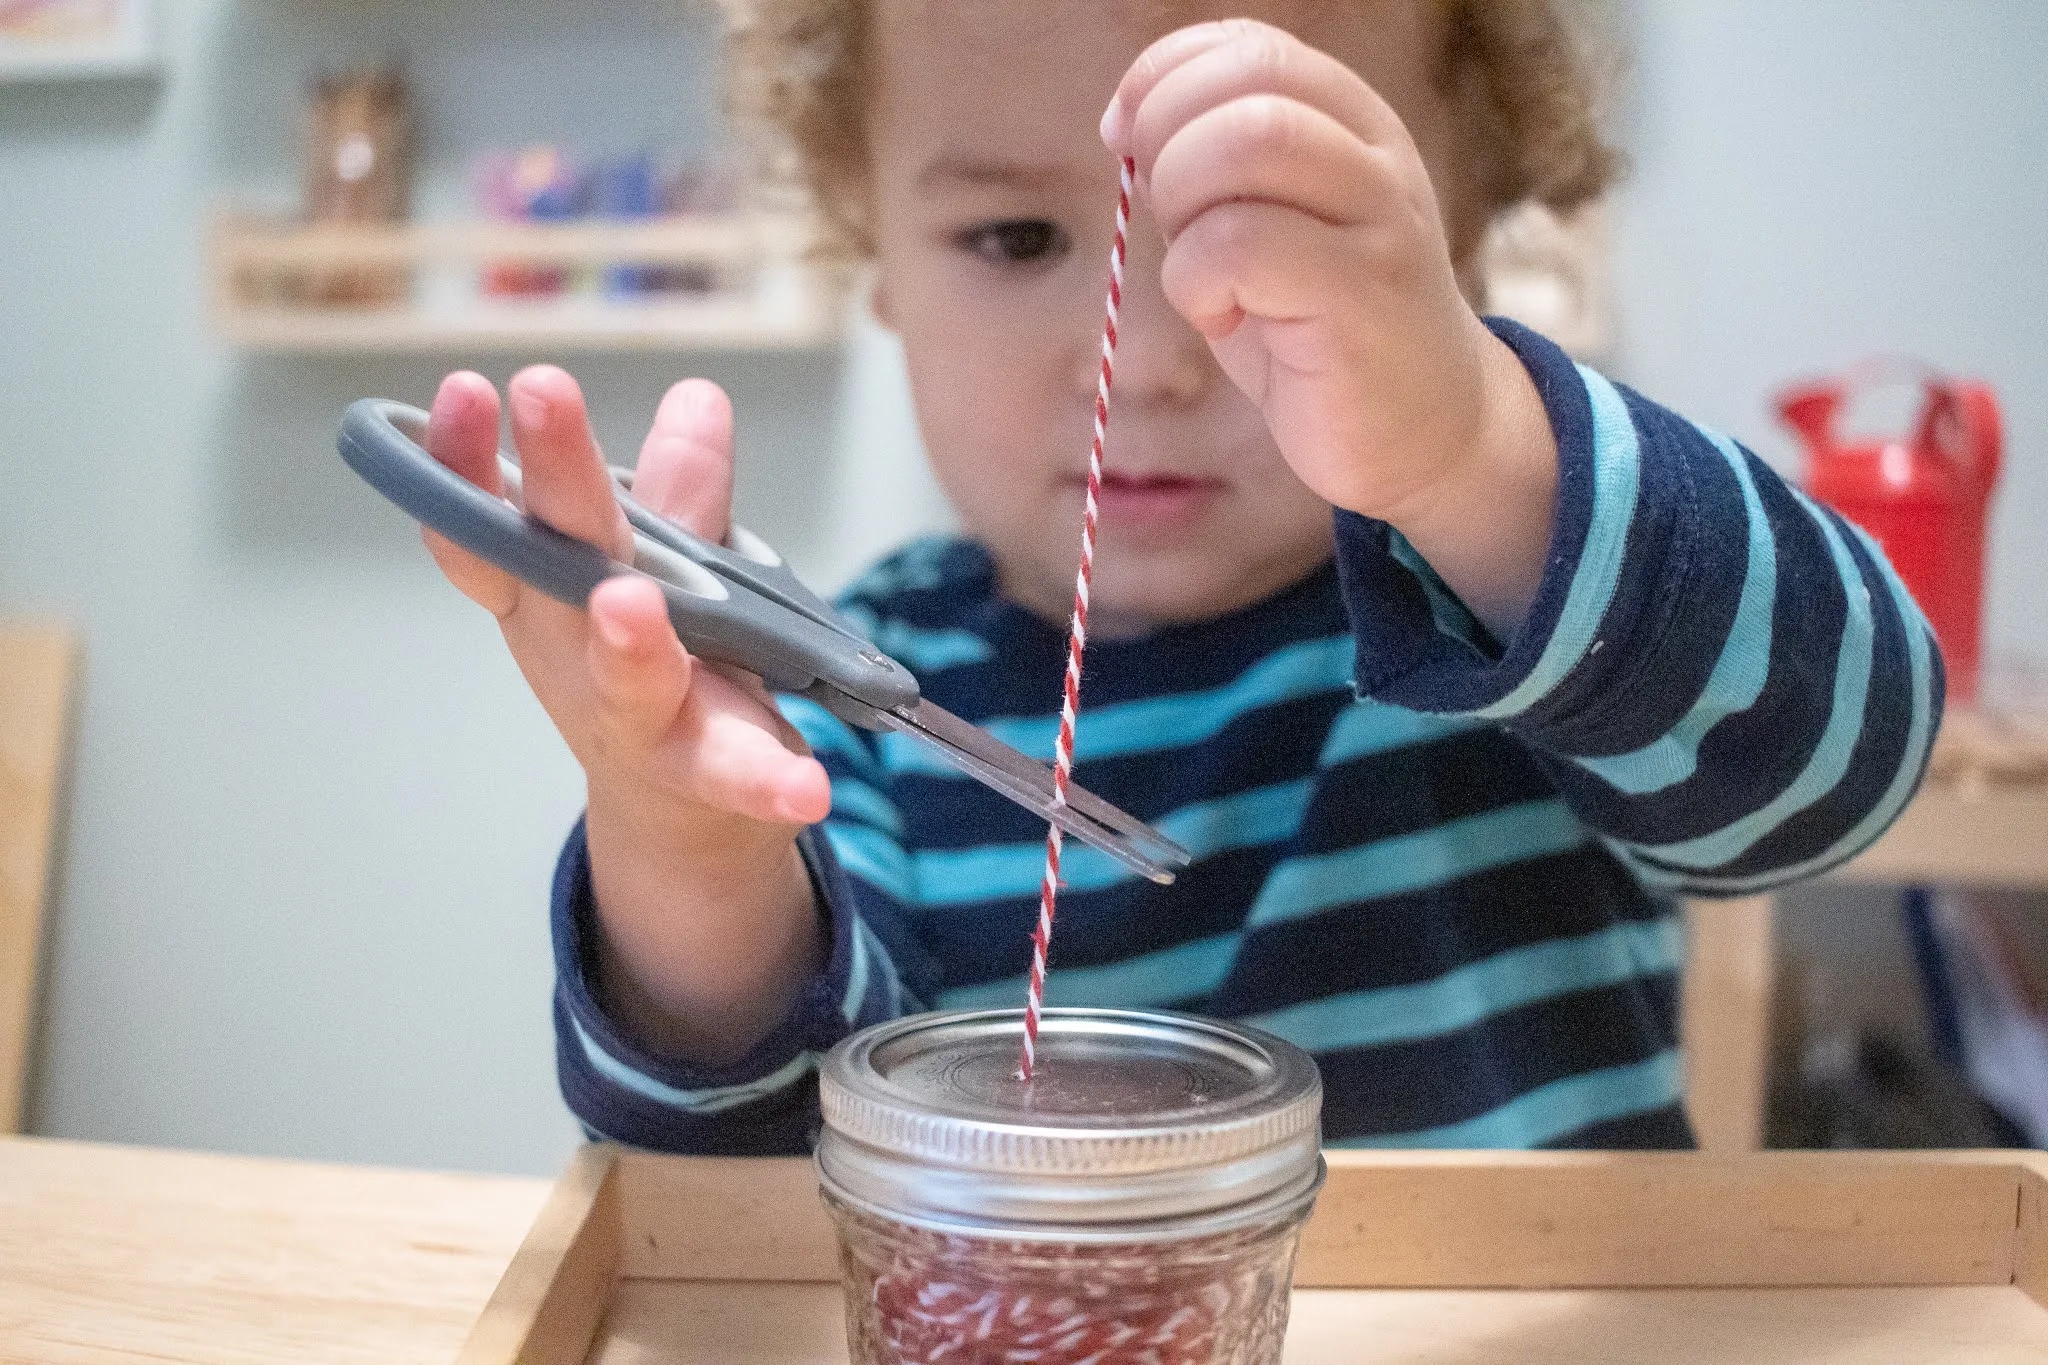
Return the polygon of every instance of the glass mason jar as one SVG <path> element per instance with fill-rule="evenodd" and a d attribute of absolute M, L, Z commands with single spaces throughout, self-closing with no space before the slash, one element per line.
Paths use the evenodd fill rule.
<path fill-rule="evenodd" d="M 1055 1008 L 1044 1013 L 1032 1081 L 1018 1079 L 1021 1010 L 921 1014 L 876 1025 L 838 1044 L 820 1071 L 824 1126 L 816 1152 L 823 1195 L 839 1231 L 851 1360 L 866 1365 L 1270 1365 L 1280 1359 L 1297 1235 L 1322 1183 L 1319 1074 L 1306 1052 L 1255 1029 L 1163 1012 Z"/>

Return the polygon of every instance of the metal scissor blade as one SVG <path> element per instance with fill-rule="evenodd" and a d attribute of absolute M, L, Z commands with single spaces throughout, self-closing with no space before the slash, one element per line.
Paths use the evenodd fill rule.
<path fill-rule="evenodd" d="M 907 718 L 953 748 L 966 752 L 984 764 L 1002 772 L 1007 779 L 1029 787 L 1045 803 L 1054 800 L 1055 777 L 1051 767 L 1032 758 L 922 697 Z M 1191 854 L 1158 831 L 1086 789 L 1070 782 L 1066 803 L 1100 823 L 1123 834 L 1160 863 L 1182 868 L 1191 861 Z"/>
<path fill-rule="evenodd" d="M 1052 770 L 924 698 L 913 704 L 876 713 L 888 727 L 932 745 L 949 762 L 1149 879 L 1165 885 L 1192 860 L 1188 852 L 1147 825 L 1070 781 L 1065 803 L 1056 798 Z"/>

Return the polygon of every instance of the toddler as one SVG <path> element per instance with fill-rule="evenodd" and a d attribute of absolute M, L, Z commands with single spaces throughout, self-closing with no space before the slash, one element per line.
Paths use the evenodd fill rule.
<path fill-rule="evenodd" d="M 1194 864 L 1163 888 L 1070 844 L 1047 1002 L 1186 1009 L 1250 1022 L 1310 1049 L 1322 1068 L 1331 1145 L 1657 1147 L 1687 1146 L 1674 1023 L 1681 937 L 1670 893 L 1747 893 L 1819 871 L 1867 845 L 1911 795 L 1938 719 L 1942 669 L 1927 626 L 1869 538 L 1787 487 L 1740 447 L 1579 366 L 1532 331 L 1474 313 L 1474 251 L 1492 215 L 1530 196 L 1569 209 L 1610 177 L 1569 30 L 1549 0 L 1255 0 L 1241 19 L 1191 0 L 759 0 L 737 18 L 732 54 L 744 90 L 787 133 L 837 244 L 875 264 L 874 312 L 902 338 L 925 448 L 965 533 L 905 547 L 848 590 L 845 615 L 916 673 L 927 696 L 1031 754 L 1050 757 L 1074 571 L 1118 156 L 1137 163 L 1075 779 L 1188 847 Z M 910 1010 L 1023 1003 L 1044 826 L 898 736 L 868 734 L 681 649 L 651 583 L 620 576 L 575 611 L 428 535 L 446 575 L 498 617 L 516 660 L 588 774 L 588 808 L 561 857 L 554 892 L 560 1081 L 593 1137 L 697 1153 L 801 1153 L 815 1132 L 817 1058 L 847 1031 Z M 543 366 L 515 377 L 506 396 L 533 514 L 615 552 L 628 542 L 572 378 Z M 733 414 L 715 386 L 691 379 L 664 396 L 640 456 L 636 496 L 713 539 L 728 530 Z M 491 487 L 499 398 L 486 380 L 454 373 L 435 399 L 428 444 L 447 465 Z"/>

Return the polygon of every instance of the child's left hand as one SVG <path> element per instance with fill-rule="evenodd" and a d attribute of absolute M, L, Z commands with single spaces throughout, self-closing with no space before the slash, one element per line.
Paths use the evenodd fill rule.
<path fill-rule="evenodd" d="M 1547 543 L 1555 458 L 1541 404 L 1517 358 L 1485 328 L 1462 296 L 1429 174 L 1407 129 L 1391 107 L 1353 70 L 1275 27 L 1247 19 L 1185 27 L 1155 42 L 1132 65 L 1103 119 L 1103 136 L 1113 151 L 1134 157 L 1138 185 L 1167 241 L 1161 284 L 1170 303 L 1204 334 L 1229 378 L 1259 405 L 1279 449 L 1305 483 L 1336 506 L 1391 521 L 1420 544 L 1470 511 L 1469 494 L 1498 484 L 1495 461 L 1530 465 L 1529 510 L 1541 523 L 1518 538 L 1535 544 L 1537 575 Z M 1516 618 L 1536 589 L 1526 567 L 1485 564 L 1480 573 L 1507 567 L 1505 586 L 1476 582 L 1466 597 L 1483 616 Z M 1453 563 L 1436 567 L 1460 589 Z"/>

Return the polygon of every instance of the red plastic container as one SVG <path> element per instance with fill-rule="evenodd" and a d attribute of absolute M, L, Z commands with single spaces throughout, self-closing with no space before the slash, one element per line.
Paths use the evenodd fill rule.
<path fill-rule="evenodd" d="M 1981 382 L 1955 379 L 1919 367 L 1879 361 L 1856 367 L 1845 376 L 1798 385 L 1778 396 L 1777 412 L 1801 436 L 1806 452 L 1805 486 L 1814 496 L 1869 532 L 1880 544 L 1931 623 L 1943 649 L 1950 699 L 1967 703 L 1975 698 L 1979 672 L 1986 528 L 1990 502 L 2001 462 L 2002 422 L 1993 390 Z M 1844 407 L 1858 392 L 1905 379 L 1919 384 L 1925 396 L 1911 435 L 1842 440 L 1837 428 Z"/>

